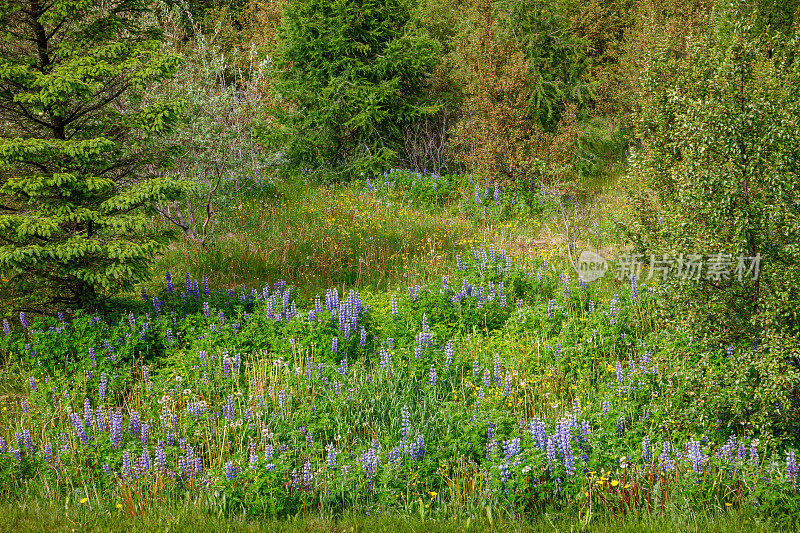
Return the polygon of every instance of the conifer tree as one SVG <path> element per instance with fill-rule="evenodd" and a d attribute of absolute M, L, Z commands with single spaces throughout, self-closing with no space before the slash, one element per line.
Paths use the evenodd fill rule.
<path fill-rule="evenodd" d="M 290 0 L 284 6 L 275 60 L 276 78 L 273 91 L 283 102 L 260 133 L 266 144 L 281 149 L 287 168 L 322 169 L 342 177 L 377 171 L 398 160 L 403 144 L 403 128 L 417 118 L 436 109 L 424 100 L 425 77 L 435 63 L 435 44 L 414 28 L 408 1 L 398 0 Z"/>
<path fill-rule="evenodd" d="M 164 156 L 150 141 L 171 126 L 181 102 L 156 100 L 146 97 L 151 84 L 171 75 L 180 63 L 181 56 L 160 51 L 161 35 L 143 0 L 114 0 L 101 3 L 93 0 L 0 0 L 0 238 L 0 271 L 8 280 L 1 289 L 24 309 L 57 306 L 93 307 L 108 295 L 129 288 L 146 274 L 149 259 L 167 242 L 168 234 L 153 228 L 146 217 L 145 208 L 180 195 L 179 183 L 154 175 Z"/>

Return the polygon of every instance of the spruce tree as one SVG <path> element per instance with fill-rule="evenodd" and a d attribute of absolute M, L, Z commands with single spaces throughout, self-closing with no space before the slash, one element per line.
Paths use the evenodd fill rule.
<path fill-rule="evenodd" d="M 165 154 L 154 149 L 153 138 L 169 128 L 179 109 L 179 101 L 160 101 L 147 96 L 152 84 L 173 74 L 182 56 L 161 52 L 161 34 L 147 10 L 147 2 L 139 0 L 100 2 L 93 0 L 0 0 L 0 248 L 0 272 L 6 280 L 2 290 L 21 308 L 41 309 L 50 306 L 95 307 L 103 298 L 130 288 L 147 274 L 149 258 L 168 242 L 168 233 L 154 228 L 144 211 L 157 202 L 172 199 L 180 194 L 179 183 L 154 175 Z"/>
<path fill-rule="evenodd" d="M 259 135 L 270 146 L 280 148 L 287 168 L 322 169 L 342 177 L 377 171 L 400 158 L 404 128 L 417 118 L 436 110 L 425 102 L 426 75 L 435 63 L 435 44 L 414 27 L 408 2 L 403 0 L 291 0 L 284 5 L 275 61 L 276 78 L 273 88 L 282 103 Z"/>

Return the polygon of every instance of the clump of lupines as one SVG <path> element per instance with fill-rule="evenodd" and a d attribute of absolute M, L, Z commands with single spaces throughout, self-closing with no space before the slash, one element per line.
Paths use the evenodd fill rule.
<path fill-rule="evenodd" d="M 426 402 L 437 406 L 463 369 L 469 376 L 469 363 L 453 350 L 452 340 L 441 346 L 431 334 L 442 326 L 426 308 L 424 299 L 419 298 L 418 306 L 409 306 L 409 315 L 422 319 L 421 332 L 411 332 L 407 336 L 395 325 L 389 334 L 398 336 L 397 351 L 392 355 L 394 343 L 385 338 L 381 343 L 379 330 L 369 330 L 375 341 L 380 362 L 365 361 L 363 352 L 351 343 L 344 343 L 348 333 L 365 332 L 372 325 L 357 318 L 358 327 L 353 327 L 350 313 L 336 291 L 331 291 L 325 301 L 332 309 L 325 310 L 320 299 L 315 302 L 313 326 L 321 332 L 321 344 L 326 344 L 328 334 L 335 335 L 341 344 L 338 362 L 314 364 L 312 354 L 300 351 L 306 345 L 294 339 L 282 339 L 307 362 L 306 371 L 294 372 L 294 365 L 287 372 L 265 377 L 268 382 L 253 382 L 266 379 L 254 374 L 234 356 L 219 356 L 225 349 L 230 354 L 240 354 L 235 343 L 215 346 L 215 334 L 203 326 L 202 331 L 192 331 L 177 324 L 166 306 L 176 303 L 167 299 L 159 319 L 128 319 L 128 323 L 138 329 L 149 322 L 159 329 L 161 340 L 167 328 L 179 333 L 181 341 L 186 335 L 185 366 L 181 371 L 184 384 L 177 385 L 171 376 L 167 386 L 160 368 L 154 384 L 143 368 L 141 379 L 148 387 L 129 387 L 131 378 L 121 378 L 116 366 L 109 368 L 103 356 L 111 357 L 113 350 L 97 351 L 97 366 L 104 370 L 98 378 L 87 373 L 89 395 L 112 379 L 116 391 L 133 391 L 135 410 L 117 409 L 115 402 L 123 398 L 109 397 L 98 403 L 95 417 L 87 417 L 85 399 L 83 412 L 66 418 L 69 434 L 62 437 L 63 454 L 83 454 L 87 449 L 80 427 L 89 439 L 105 446 L 110 442 L 116 454 L 98 458 L 97 469 L 113 469 L 119 477 L 121 453 L 125 476 L 140 479 L 161 476 L 178 484 L 203 472 L 201 456 L 208 459 L 208 483 L 230 480 L 243 487 L 266 470 L 278 470 L 279 489 L 287 488 L 283 481 L 295 470 L 297 487 L 307 491 L 335 490 L 331 480 L 343 483 L 355 482 L 356 491 L 371 490 L 401 465 L 411 471 L 429 468 L 450 454 L 436 429 L 437 422 L 424 410 L 417 411 L 416 404 L 395 412 L 392 432 L 377 427 L 381 440 L 376 447 L 370 434 L 365 440 L 329 440 L 336 428 L 317 426 L 315 421 L 303 421 L 307 428 L 297 437 L 297 427 L 286 422 L 302 412 L 346 417 L 359 410 L 358 403 L 367 395 L 379 396 L 386 384 L 376 366 L 394 368 L 387 380 L 410 380 L 409 371 L 418 371 L 415 383 L 438 382 L 436 387 L 422 387 Z M 473 387 L 454 387 L 466 392 L 462 401 L 472 401 L 461 423 L 485 428 L 487 418 L 496 416 L 501 406 L 504 413 L 515 413 L 521 430 L 500 424 L 487 431 L 487 441 L 468 443 L 468 449 L 479 459 L 481 476 L 503 482 L 502 492 L 517 490 L 514 482 L 524 483 L 524 467 L 537 473 L 541 489 L 556 493 L 584 480 L 589 461 L 602 461 L 594 451 L 604 446 L 603 440 L 614 433 L 617 415 L 629 412 L 620 399 L 609 403 L 603 395 L 593 404 L 582 405 L 576 398 L 565 406 L 566 411 L 552 418 L 524 420 L 519 410 L 507 405 L 517 373 L 525 374 L 525 366 L 498 357 L 475 354 L 466 350 L 472 362 Z M 683 473 L 701 471 L 705 473 L 719 465 L 715 461 L 747 461 L 747 443 L 730 441 L 716 450 L 699 440 L 689 444 L 676 443 L 674 450 L 668 444 L 640 438 L 637 417 L 622 422 L 634 450 L 620 450 L 625 456 L 636 455 L 636 469 L 652 461 L 655 454 L 664 468 Z M 463 282 L 454 278 L 442 283 L 441 292 L 446 294 L 445 303 L 463 290 L 464 299 L 455 298 L 461 306 L 469 298 L 486 303 L 512 290 L 492 276 L 507 274 L 491 261 L 507 261 L 507 257 L 490 247 L 476 252 L 479 261 L 488 263 L 483 271 L 495 281 Z M 635 387 L 654 368 L 649 350 L 640 358 L 625 358 L 613 370 L 618 372 L 617 383 L 610 376 L 609 397 L 620 398 Z M 40 429 L 19 431 L 15 453 L 23 458 L 36 452 L 56 466 L 59 460 L 58 447 L 40 441 Z M 292 313 L 291 304 L 283 315 L 284 289 L 276 286 L 276 292 L 263 291 L 251 298 L 262 298 L 261 316 L 270 303 L 273 320 L 285 322 Z M 209 450 L 194 434 L 199 430 L 218 438 L 219 445 Z M 224 308 L 226 332 L 237 314 L 223 303 L 214 308 L 214 316 Z M 412 410 L 422 433 L 412 435 L 410 416 Z M 485 390 L 477 382 L 483 370 L 479 356 L 487 368 Z M 62 386 L 54 395 L 59 410 L 70 401 L 61 398 Z M 791 480 L 795 467 L 786 455 L 786 477 Z M 189 344 L 197 337 L 212 356 Z M 560 353 L 564 337 L 547 341 Z M 230 398 L 241 410 L 244 423 L 236 417 Z M 411 292 L 411 299 L 425 293 L 425 288 L 415 287 Z M 25 388 L 32 389 L 29 371 L 23 378 Z M 247 475 L 240 475 L 237 465 L 249 465 Z M 604 414 L 614 413 L 605 423 L 599 413 L 602 404 Z M 591 428 L 588 417 L 599 421 L 601 428 Z M 283 451 L 273 461 L 273 446 L 267 442 Z M 559 301 L 562 292 L 551 277 Z M 570 356 L 576 351 L 572 345 L 564 345 Z M 518 377 L 518 382 L 536 379 L 526 375 Z M 234 380 L 237 367 L 243 374 L 240 380 Z M 231 372 L 226 380 L 223 369 L 226 364 Z M 617 468 L 615 463 L 600 463 L 607 468 Z M 262 462 L 258 446 L 264 446 L 264 458 Z M 418 348 L 421 361 L 412 360 Z M 618 306 L 631 305 L 626 297 Z M 243 303 L 244 290 L 235 299 Z M 259 441 L 253 437 L 268 429 Z M 358 300 L 351 294 L 350 301 L 354 307 Z M 575 311 L 564 305 L 565 315 Z M 332 320 L 330 324 L 320 321 L 323 316 Z M 47 389 L 39 382 L 38 394 Z M 428 295 L 439 299 L 438 290 Z M 74 461 L 61 461 L 65 465 L 75 465 Z M 350 353 L 352 370 L 345 351 Z M 756 447 L 751 446 L 758 463 Z M 437 375 L 444 367 L 451 370 Z M 50 438 L 57 444 L 57 433 Z M 36 405 L 31 399 L 31 414 Z M 195 308 L 200 315 L 199 300 Z M 401 422 L 397 433 L 397 416 Z M 134 421 L 139 423 L 138 436 Z M 416 333 L 426 333 L 421 339 Z M 158 400 L 159 408 L 152 406 Z M 270 357 L 280 358 L 271 352 Z"/>

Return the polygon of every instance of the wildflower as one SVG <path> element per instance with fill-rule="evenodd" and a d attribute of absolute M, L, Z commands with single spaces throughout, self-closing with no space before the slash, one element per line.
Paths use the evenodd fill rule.
<path fill-rule="evenodd" d="M 225 474 L 228 480 L 234 480 L 240 471 L 240 467 L 233 465 L 235 464 L 231 461 L 225 463 Z"/>
<path fill-rule="evenodd" d="M 786 466 L 787 479 L 795 485 L 799 484 L 798 483 L 798 467 L 794 451 L 788 451 L 787 453 Z"/>

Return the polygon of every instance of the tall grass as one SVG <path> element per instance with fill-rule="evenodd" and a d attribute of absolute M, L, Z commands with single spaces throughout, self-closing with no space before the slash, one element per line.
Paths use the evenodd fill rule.
<path fill-rule="evenodd" d="M 427 282 L 443 274 L 456 253 L 480 234 L 478 228 L 469 221 L 377 198 L 353 186 L 303 187 L 297 184 L 284 184 L 280 194 L 269 198 L 247 195 L 221 209 L 218 215 L 217 241 L 204 248 L 186 239 L 181 239 L 171 246 L 153 267 L 155 277 L 160 278 L 164 271 L 187 272 L 198 278 L 205 276 L 216 285 L 231 287 L 241 285 L 255 286 L 282 280 L 307 288 L 312 292 L 333 286 L 376 290 Z"/>

